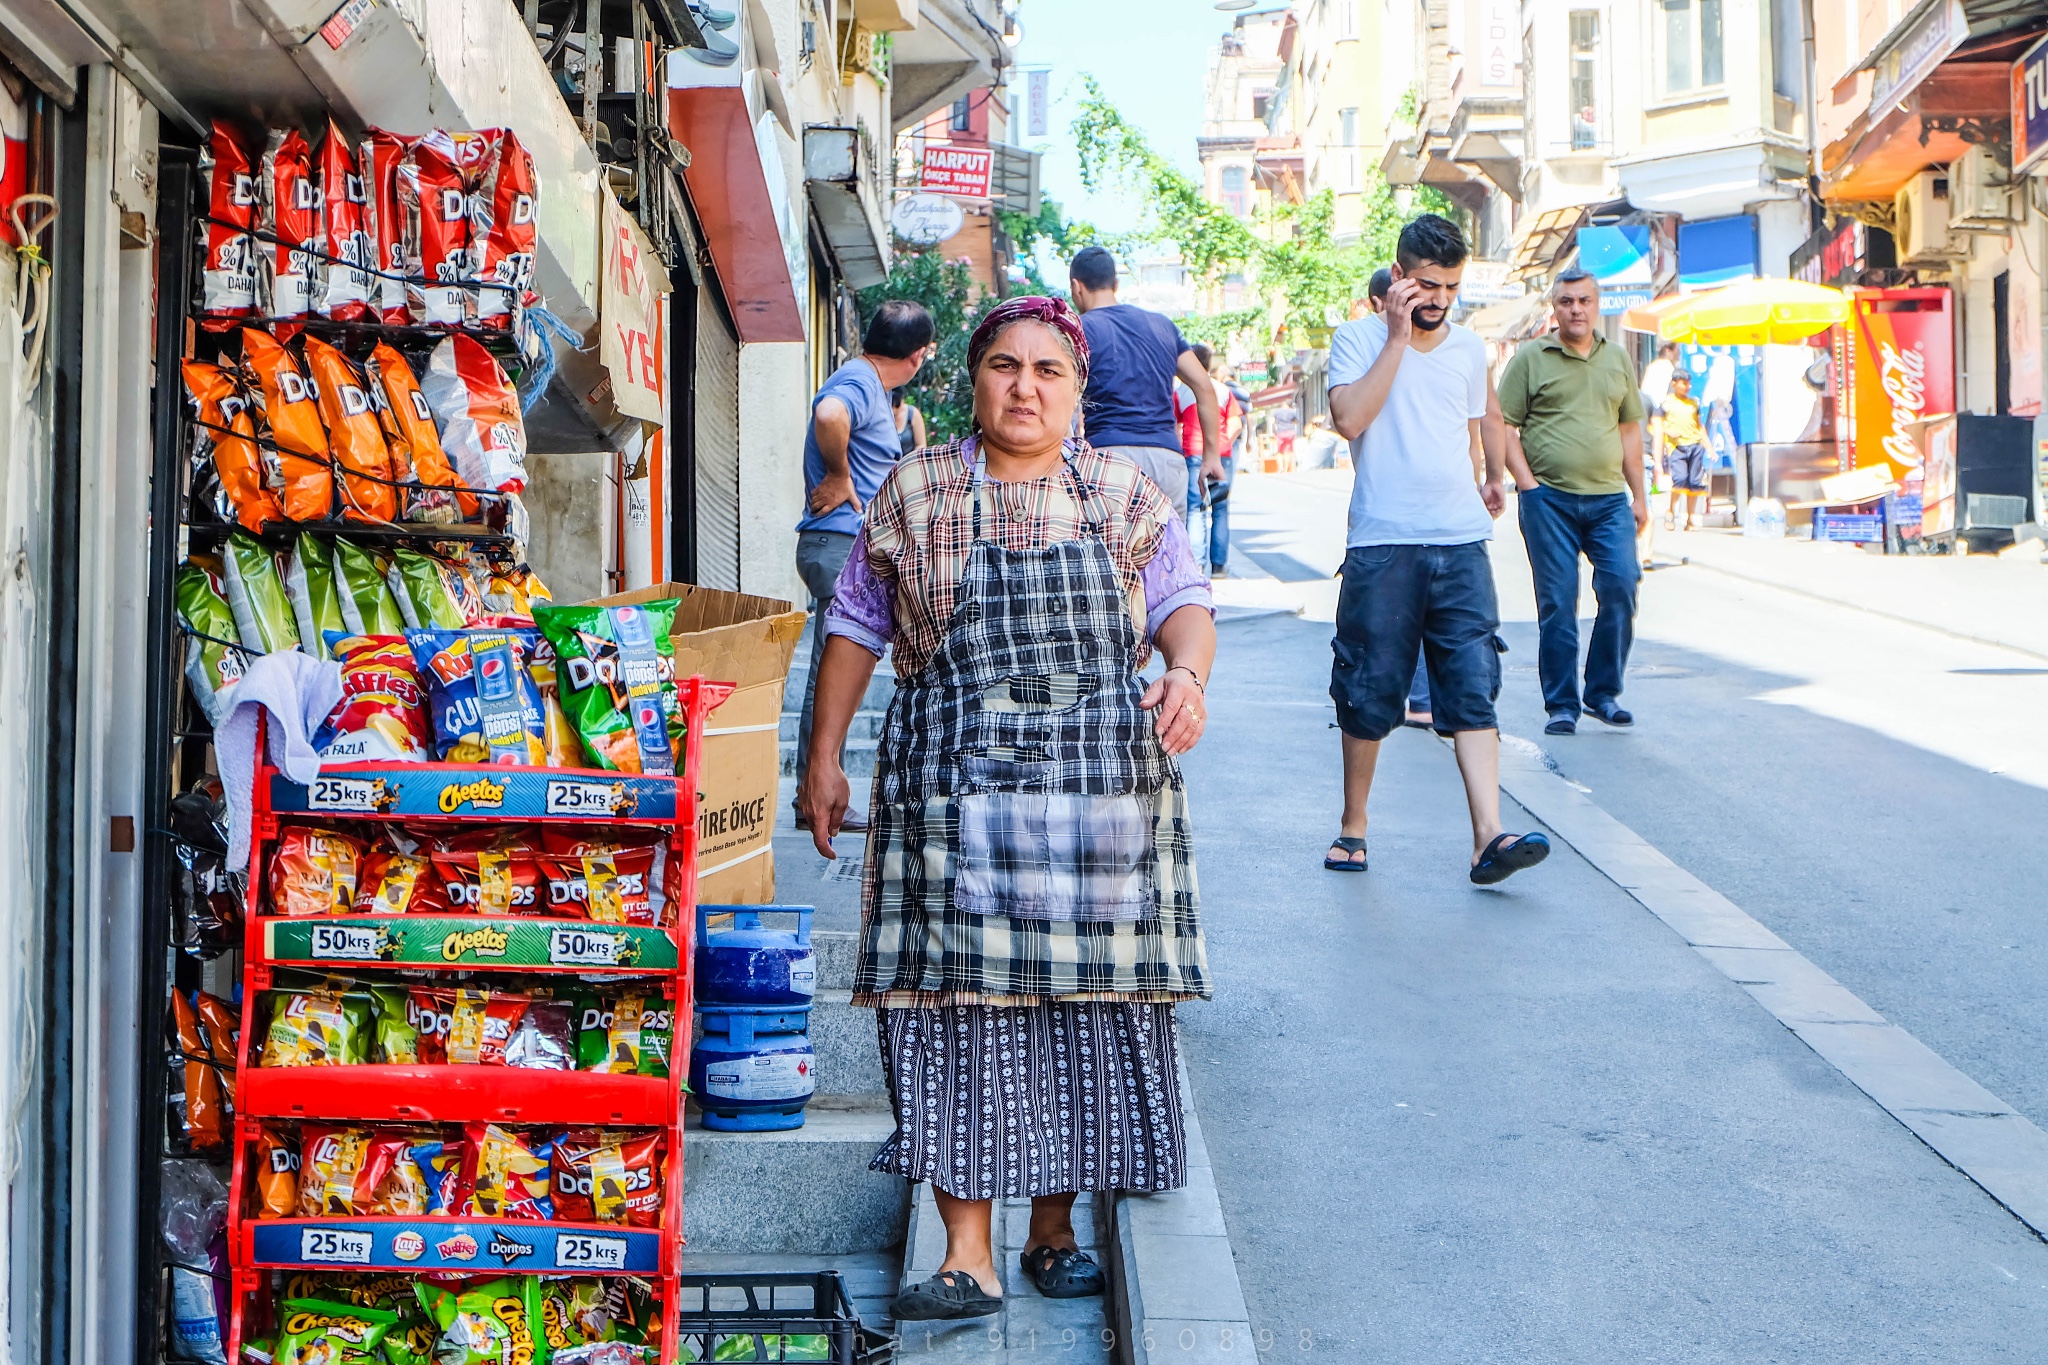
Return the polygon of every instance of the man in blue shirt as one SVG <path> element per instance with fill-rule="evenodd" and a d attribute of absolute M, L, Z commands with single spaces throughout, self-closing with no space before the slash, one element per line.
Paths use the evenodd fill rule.
<path fill-rule="evenodd" d="M 1188 473 L 1175 414 L 1173 384 L 1177 376 L 1195 396 L 1201 432 L 1202 475 L 1210 484 L 1223 481 L 1218 399 L 1213 383 L 1171 319 L 1119 301 L 1116 261 L 1104 247 L 1087 247 L 1070 262 L 1070 292 L 1089 344 L 1089 375 L 1081 406 L 1086 438 L 1095 449 L 1121 455 L 1144 469 L 1176 509 L 1188 506 Z"/>
<path fill-rule="evenodd" d="M 806 512 L 798 524 L 797 568 L 813 600 L 811 664 L 807 672 L 797 748 L 797 779 L 801 787 L 810 745 L 818 661 L 823 653 L 822 620 L 861 525 L 863 510 L 899 457 L 902 444 L 894 421 L 890 391 L 911 381 L 931 351 L 934 327 L 930 313 L 915 301 L 891 300 L 882 304 L 868 324 L 861 353 L 832 374 L 815 395 L 804 454 Z M 844 829 L 866 829 L 865 813 L 850 810 Z"/>

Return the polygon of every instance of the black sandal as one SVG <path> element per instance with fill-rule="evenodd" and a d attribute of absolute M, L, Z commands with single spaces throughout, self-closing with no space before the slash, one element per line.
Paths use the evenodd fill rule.
<path fill-rule="evenodd" d="M 1518 837 L 1511 834 L 1496 835 L 1470 870 L 1470 880 L 1477 885 L 1496 885 L 1517 872 L 1535 866 L 1548 856 L 1550 848 L 1547 838 L 1541 833 L 1532 832 Z"/>
<path fill-rule="evenodd" d="M 1354 859 L 1348 856 L 1341 860 L 1331 858 L 1327 854 L 1323 865 L 1327 870 L 1361 872 L 1367 871 L 1367 861 L 1363 858 Z M 1340 836 L 1330 841 L 1330 846 L 1342 850 L 1348 855 L 1366 853 L 1367 841 L 1364 837 Z"/>
<path fill-rule="evenodd" d="M 1073 1248 L 1055 1248 L 1047 1246 L 1022 1253 L 1019 1261 L 1043 1297 L 1058 1299 L 1079 1298 L 1103 1294 L 1106 1282 L 1102 1269 L 1088 1252 Z"/>
<path fill-rule="evenodd" d="M 975 1277 L 963 1271 L 945 1270 L 899 1293 L 892 1304 L 892 1317 L 898 1321 L 936 1321 L 959 1320 L 993 1315 L 1001 1311 L 1004 1299 L 984 1293 Z"/>

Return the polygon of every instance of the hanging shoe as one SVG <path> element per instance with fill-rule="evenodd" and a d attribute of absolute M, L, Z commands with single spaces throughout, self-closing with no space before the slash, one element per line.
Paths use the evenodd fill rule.
<path fill-rule="evenodd" d="M 737 12 L 716 8 L 707 4 L 692 3 L 689 8 L 701 27 L 707 27 L 720 30 L 729 29 L 737 20 Z"/>
<path fill-rule="evenodd" d="M 706 29 L 700 30 L 704 43 L 703 47 L 687 47 L 680 50 L 696 61 L 707 66 L 720 67 L 731 66 L 739 57 L 739 47 L 734 41 L 721 33 Z"/>

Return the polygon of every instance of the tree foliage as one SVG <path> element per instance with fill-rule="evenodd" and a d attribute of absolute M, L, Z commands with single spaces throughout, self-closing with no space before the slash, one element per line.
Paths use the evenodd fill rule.
<path fill-rule="evenodd" d="M 972 424 L 972 389 L 966 366 L 967 343 L 976 323 L 1001 297 L 990 293 L 977 300 L 974 296 L 975 277 L 962 261 L 945 259 L 936 247 L 898 248 L 888 280 L 858 293 L 857 302 L 863 326 L 886 299 L 904 299 L 922 304 L 933 315 L 937 352 L 908 387 L 907 398 L 925 414 L 928 436 L 934 443 L 966 436 Z"/>

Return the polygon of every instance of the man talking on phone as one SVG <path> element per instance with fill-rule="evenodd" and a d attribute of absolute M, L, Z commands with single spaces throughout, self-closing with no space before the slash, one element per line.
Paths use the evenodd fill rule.
<path fill-rule="evenodd" d="M 1492 885 L 1543 860 L 1550 848 L 1544 835 L 1504 833 L 1499 816 L 1497 698 L 1501 680 L 1497 604 L 1487 544 L 1506 503 L 1503 476 L 1506 437 L 1480 338 L 1448 320 L 1469 252 L 1458 227 L 1438 215 L 1424 213 L 1402 228 L 1383 313 L 1344 324 L 1333 338 L 1328 369 L 1330 412 L 1338 433 L 1350 442 L 1355 474 L 1336 623 L 1331 690 L 1342 739 L 1344 795 L 1340 832 L 1325 854 L 1326 869 L 1365 872 L 1368 800 L 1382 740 L 1402 722 L 1419 645 L 1428 669 L 1434 730 L 1451 736 L 1468 803 L 1473 842 L 1468 877 L 1475 884 Z M 1483 478 L 1474 484 L 1473 445 L 1483 452 Z"/>

